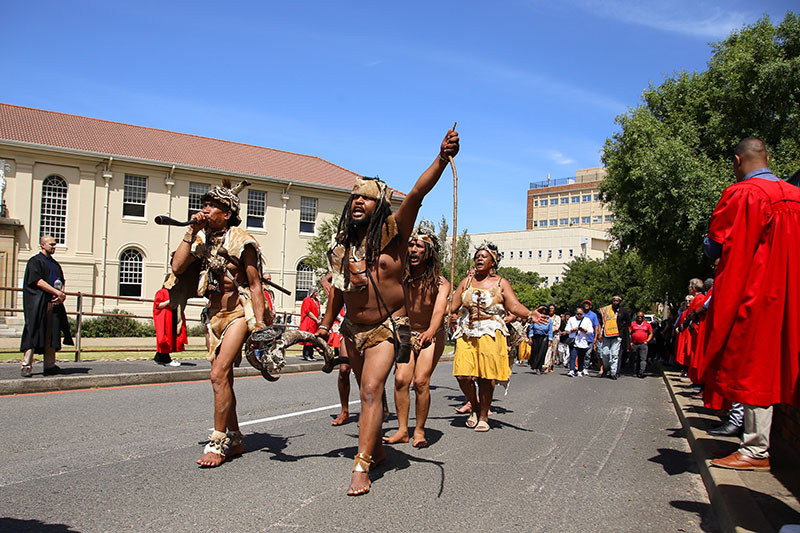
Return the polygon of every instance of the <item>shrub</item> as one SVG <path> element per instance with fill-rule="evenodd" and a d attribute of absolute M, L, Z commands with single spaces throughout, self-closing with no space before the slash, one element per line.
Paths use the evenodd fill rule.
<path fill-rule="evenodd" d="M 125 311 L 116 309 L 111 312 L 117 314 L 117 316 L 107 316 L 90 319 L 83 319 L 81 337 L 91 338 L 128 337 L 155 337 L 155 328 L 152 322 L 143 323 L 136 320 L 130 316 L 131 314 Z M 70 318 L 70 329 L 74 337 L 77 331 L 77 324 L 75 320 Z"/>

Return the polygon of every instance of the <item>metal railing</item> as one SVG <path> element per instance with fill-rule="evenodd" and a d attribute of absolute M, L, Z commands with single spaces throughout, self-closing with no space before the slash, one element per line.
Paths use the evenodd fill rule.
<path fill-rule="evenodd" d="M 137 352 L 152 351 L 152 348 L 143 348 L 137 347 L 121 348 L 82 349 L 81 345 L 83 321 L 84 317 L 123 317 L 142 320 L 152 320 L 152 315 L 139 315 L 127 313 L 99 312 L 84 311 L 83 306 L 85 298 L 102 299 L 140 303 L 154 303 L 154 299 L 146 298 L 96 294 L 92 293 L 64 291 L 66 295 L 76 297 L 76 311 L 66 311 L 66 315 L 75 316 L 76 328 L 74 339 L 75 361 L 80 361 L 81 353 L 104 352 Z M 288 324 L 295 327 L 299 324 L 299 314 L 285 311 L 276 312 L 275 324 Z M 0 312 L 9 313 L 23 313 L 24 309 L 13 307 L 0 307 Z M 21 288 L 0 286 L 0 291 L 23 292 Z M 189 301 L 186 305 L 194 307 L 205 307 L 205 303 Z M 201 322 L 200 318 L 186 318 L 186 322 Z M 0 350 L 0 353 L 15 353 L 20 350 Z M 185 351 L 193 351 L 204 352 L 207 348 L 189 349 Z"/>
<path fill-rule="evenodd" d="M 529 182 L 529 189 L 534 189 L 567 185 L 571 185 L 576 183 L 576 176 L 561 178 L 554 178 L 537 182 Z"/>

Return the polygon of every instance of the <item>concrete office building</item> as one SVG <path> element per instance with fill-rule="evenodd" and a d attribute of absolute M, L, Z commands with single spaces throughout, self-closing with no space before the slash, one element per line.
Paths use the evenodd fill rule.
<path fill-rule="evenodd" d="M 531 230 L 577 227 L 606 231 L 611 225 L 615 216 L 600 200 L 600 185 L 607 172 L 602 166 L 585 169 L 578 169 L 574 177 L 544 180 L 539 182 L 531 182 L 527 196 L 527 208 L 526 229 Z"/>
<path fill-rule="evenodd" d="M 64 268 L 68 291 L 109 295 L 151 298 L 165 278 L 171 250 L 176 249 L 186 230 L 153 223 L 154 216 L 164 214 L 183 221 L 200 208 L 200 196 L 227 176 L 234 184 L 246 178 L 252 185 L 240 194 L 242 226 L 260 242 L 265 264 L 274 281 L 292 291 L 291 297 L 276 292 L 276 307 L 283 311 L 294 311 L 315 281 L 310 267 L 304 262 L 308 242 L 323 219 L 341 211 L 358 174 L 317 157 L 185 134 L 5 104 L 0 104 L 0 154 L 6 211 L 0 219 L 0 285 L 20 287 L 27 259 L 38 252 L 40 235 L 53 234 L 58 244 L 56 258 Z M 84 312 L 121 308 L 144 316 L 151 312 L 151 304 L 88 297 L 83 304 Z M 4 308 L 21 307 L 21 297 L 0 290 Z M 394 209 L 403 198 L 395 194 Z M 68 301 L 68 311 L 74 310 L 74 302 Z"/>

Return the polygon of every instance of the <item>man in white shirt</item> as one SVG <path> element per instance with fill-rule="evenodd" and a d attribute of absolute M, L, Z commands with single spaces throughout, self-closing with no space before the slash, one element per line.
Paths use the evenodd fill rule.
<path fill-rule="evenodd" d="M 584 309 L 581 307 L 577 307 L 575 316 L 571 317 L 568 321 L 565 329 L 569 334 L 572 344 L 570 348 L 569 373 L 569 377 L 581 376 L 583 368 L 584 358 L 590 345 L 588 336 L 593 330 L 593 325 L 591 321 L 584 316 Z"/>

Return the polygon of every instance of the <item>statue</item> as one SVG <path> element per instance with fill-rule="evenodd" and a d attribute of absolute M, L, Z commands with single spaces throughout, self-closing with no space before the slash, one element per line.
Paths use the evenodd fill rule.
<path fill-rule="evenodd" d="M 9 163 L 6 162 L 6 160 L 0 160 L 0 217 L 5 218 L 8 216 L 7 209 L 4 198 L 7 182 L 5 175 L 7 169 L 10 173 L 11 168 Z"/>

